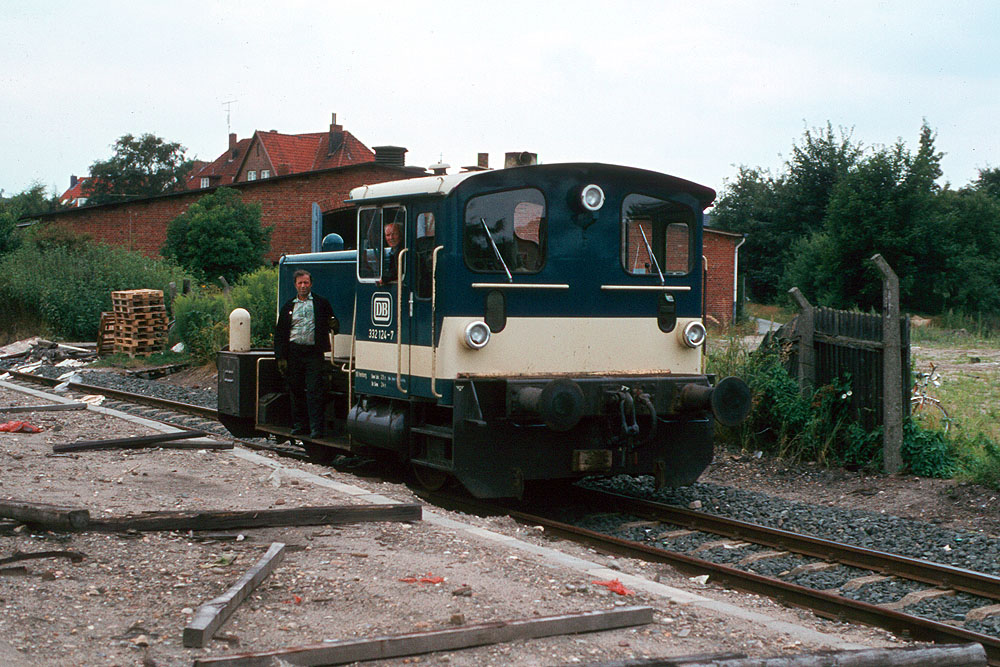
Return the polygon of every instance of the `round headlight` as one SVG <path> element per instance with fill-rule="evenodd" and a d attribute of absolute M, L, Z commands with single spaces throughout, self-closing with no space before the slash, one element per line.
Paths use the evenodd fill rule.
<path fill-rule="evenodd" d="M 682 337 L 684 344 L 691 348 L 696 348 L 704 343 L 707 333 L 703 324 L 696 321 L 692 321 L 685 326 L 682 333 Z"/>
<path fill-rule="evenodd" d="M 470 323 L 465 329 L 464 334 L 464 341 L 467 346 L 472 349 L 481 349 L 489 342 L 491 334 L 489 326 L 485 322 L 479 321 Z"/>
<path fill-rule="evenodd" d="M 581 192 L 581 203 L 586 210 L 593 211 L 599 210 L 604 205 L 605 197 L 603 190 L 595 184 L 591 184 L 584 187 Z"/>

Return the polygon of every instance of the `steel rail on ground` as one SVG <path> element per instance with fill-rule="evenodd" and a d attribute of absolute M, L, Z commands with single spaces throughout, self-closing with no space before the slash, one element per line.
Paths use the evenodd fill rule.
<path fill-rule="evenodd" d="M 574 496 L 586 503 L 617 512 L 629 512 L 695 530 L 717 534 L 824 560 L 874 571 L 936 586 L 1000 600 L 1000 577 L 953 566 L 850 545 L 660 503 L 597 490 L 574 487 Z"/>

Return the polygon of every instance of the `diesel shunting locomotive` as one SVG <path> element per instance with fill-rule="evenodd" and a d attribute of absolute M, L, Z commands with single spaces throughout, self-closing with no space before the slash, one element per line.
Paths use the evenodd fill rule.
<path fill-rule="evenodd" d="M 338 319 L 326 372 L 326 436 L 301 441 L 311 457 L 321 462 L 346 451 L 409 462 L 421 483 L 433 489 L 454 478 L 477 497 L 520 497 L 528 483 L 617 474 L 652 475 L 659 485 L 678 486 L 694 482 L 712 460 L 714 422 L 737 424 L 749 410 L 750 391 L 739 378 L 718 380 L 702 372 L 704 351 L 702 245 L 703 210 L 714 200 L 714 190 L 679 178 L 641 169 L 601 164 L 575 163 L 524 166 L 421 177 L 354 188 L 348 201 L 356 208 L 356 236 L 344 250 L 342 237 L 330 235 L 319 252 L 281 257 L 277 303 L 294 296 L 292 274 L 300 268 L 311 272 L 314 291 L 331 301 Z M 239 437 L 268 434 L 291 440 L 289 397 L 271 350 L 223 351 L 218 354 L 220 419 Z M 400 244 L 387 248 L 386 225 L 402 236 Z"/>

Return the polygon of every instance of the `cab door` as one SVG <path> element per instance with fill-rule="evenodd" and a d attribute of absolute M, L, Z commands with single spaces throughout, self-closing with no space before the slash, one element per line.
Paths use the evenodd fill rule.
<path fill-rule="evenodd" d="M 411 368 L 411 395 L 429 398 L 437 397 L 431 379 L 435 377 L 433 366 L 435 360 L 434 349 L 436 333 L 434 323 L 435 315 L 435 251 L 437 247 L 436 224 L 436 207 L 428 205 L 411 206 L 410 214 L 413 221 L 413 232 L 410 236 L 411 241 L 407 255 L 409 268 L 405 284 L 408 289 L 409 336 Z"/>
<path fill-rule="evenodd" d="M 358 283 L 355 326 L 355 388 L 357 392 L 404 398 L 409 394 L 410 358 L 409 348 L 410 330 L 408 256 L 406 245 L 407 229 L 406 208 L 398 203 L 362 207 L 358 208 L 358 256 L 357 273 Z"/>

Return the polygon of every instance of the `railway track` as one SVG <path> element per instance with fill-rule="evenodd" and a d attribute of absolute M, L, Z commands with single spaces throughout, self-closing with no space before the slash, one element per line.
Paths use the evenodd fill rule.
<path fill-rule="evenodd" d="M 234 438 L 218 420 L 217 409 L 129 392 L 107 387 L 71 382 L 66 387 L 69 391 L 84 395 L 102 395 L 119 403 L 108 406 L 171 425 L 178 428 L 189 430 L 201 430 L 229 438 L 249 448 L 260 451 L 270 451 L 280 455 L 299 460 L 309 460 L 308 455 L 300 448 L 260 439 L 254 440 Z M 53 387 L 63 384 L 61 380 L 12 370 L 7 371 L 15 383 Z M 137 409 L 131 406 L 142 406 L 147 409 Z"/>
<path fill-rule="evenodd" d="M 808 609 L 825 618 L 860 623 L 885 629 L 899 636 L 939 643 L 979 643 L 984 647 L 990 665 L 1000 666 L 1000 638 L 904 612 L 900 603 L 877 605 L 850 598 L 832 590 L 819 590 L 697 555 L 702 549 L 684 552 L 581 527 L 509 505 L 500 506 L 448 494 L 427 496 L 433 502 L 470 512 L 496 513 L 500 511 L 526 524 L 543 527 L 550 534 L 583 543 L 602 552 L 667 564 L 689 575 L 708 575 L 709 579 L 725 586 L 772 598 L 790 605 Z M 804 560 L 813 559 L 816 567 L 840 564 L 907 579 L 938 588 L 932 593 L 944 595 L 958 591 L 1000 601 L 1000 577 L 815 538 L 602 491 L 573 487 L 572 498 L 563 496 L 568 502 L 578 502 L 600 511 L 631 515 L 625 523 L 636 524 L 635 517 L 644 517 L 644 523 L 668 542 L 695 531 L 706 531 L 722 539 L 705 541 L 703 546 L 737 548 L 751 544 L 775 550 L 759 551 L 736 563 L 745 567 L 752 562 L 794 554 Z M 815 565 L 803 561 L 802 572 Z"/>
<path fill-rule="evenodd" d="M 574 486 L 571 497 L 562 497 L 600 512 L 631 516 L 627 523 L 636 526 L 635 516 L 665 543 L 699 531 L 719 537 L 693 550 L 673 550 L 644 541 L 631 540 L 560 521 L 510 505 L 490 503 L 443 493 L 423 494 L 426 499 L 443 506 L 484 513 L 501 512 L 527 524 L 542 526 L 551 534 L 583 543 L 605 552 L 667 564 L 690 575 L 704 575 L 725 586 L 766 596 L 835 620 L 857 622 L 885 629 L 901 636 L 940 643 L 981 643 L 992 666 L 1000 667 L 1000 638 L 903 612 L 901 604 L 876 605 L 847 597 L 831 590 L 820 590 L 738 567 L 758 561 L 792 555 L 802 558 L 801 572 L 838 564 L 913 581 L 936 588 L 934 594 L 946 595 L 959 592 L 1000 601 L 1000 577 L 897 555 L 871 550 L 627 496 Z M 81 394 L 100 394 L 125 404 L 142 404 L 154 414 L 138 414 L 183 428 L 206 430 L 233 438 L 217 421 L 215 409 L 91 385 L 70 382 L 66 389 Z M 709 547 L 736 549 L 753 544 L 768 550 L 753 552 L 735 566 L 695 555 Z M 244 446 L 302 460 L 309 458 L 300 448 L 235 438 Z M 51 387 L 61 384 L 59 380 L 8 370 L 17 382 Z M 179 414 L 197 419 L 195 423 L 179 421 Z"/>

